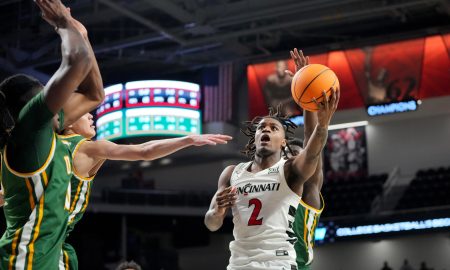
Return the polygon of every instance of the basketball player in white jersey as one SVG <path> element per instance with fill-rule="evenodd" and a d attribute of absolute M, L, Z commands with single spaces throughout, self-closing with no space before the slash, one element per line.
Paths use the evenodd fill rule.
<path fill-rule="evenodd" d="M 227 270 L 255 270 L 259 269 L 284 270 L 297 269 L 294 244 L 297 239 L 292 229 L 296 211 L 301 197 L 304 182 L 312 176 L 316 169 L 320 154 L 326 142 L 329 123 L 337 107 L 340 94 L 333 89 L 331 97 L 327 98 L 324 90 L 323 102 L 319 103 L 315 101 L 319 108 L 317 115 L 318 121 L 307 145 L 297 156 L 286 159 L 284 150 L 287 144 L 288 135 L 295 126 L 291 121 L 279 115 L 278 110 L 264 117 L 258 117 L 247 123 L 247 128 L 244 132 L 250 139 L 244 152 L 251 158 L 250 162 L 226 167 L 218 180 L 218 190 L 212 199 L 209 211 L 205 214 L 205 224 L 210 231 L 217 231 L 222 225 L 228 208 L 232 208 L 234 228 L 233 232 L 235 240 L 230 243 L 231 256 Z"/>

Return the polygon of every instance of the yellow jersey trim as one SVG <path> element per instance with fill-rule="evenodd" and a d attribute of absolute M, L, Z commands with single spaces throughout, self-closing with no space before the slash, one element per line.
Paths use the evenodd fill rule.
<path fill-rule="evenodd" d="M 318 209 L 311 206 L 306 203 L 305 203 L 301 198 L 299 203 L 304 207 L 309 210 L 316 213 L 316 214 L 320 214 L 322 213 L 325 206 L 324 200 L 321 193 L 319 193 L 321 204 L 322 205 L 321 209 Z"/>
<path fill-rule="evenodd" d="M 69 257 L 66 251 L 63 251 L 63 255 L 65 255 L 62 257 L 66 257 L 64 259 L 65 265 L 65 269 L 69 270 Z"/>
<path fill-rule="evenodd" d="M 42 173 L 44 184 L 44 188 L 46 188 L 48 184 L 48 177 L 46 172 L 45 171 Z"/>
<path fill-rule="evenodd" d="M 9 259 L 9 261 L 8 270 L 12 270 L 14 266 L 14 261 L 16 257 L 16 252 L 17 244 L 22 228 L 19 228 L 15 233 L 12 244 L 12 253 Z"/>
<path fill-rule="evenodd" d="M 53 158 L 55 152 L 56 144 L 56 137 L 54 132 L 53 134 L 52 145 L 50 151 L 50 152 L 44 164 L 37 170 L 33 172 L 27 173 L 18 172 L 13 169 L 12 169 L 7 160 L 7 146 L 5 146 L 4 153 L 4 162 L 8 170 L 13 174 L 19 177 L 25 178 L 33 176 L 41 173 L 46 169 Z"/>
<path fill-rule="evenodd" d="M 89 183 L 88 186 L 89 184 L 88 189 L 85 195 L 85 200 L 83 208 L 79 211 L 81 212 L 84 212 L 86 209 L 88 205 L 91 191 L 91 186 Z"/>
<path fill-rule="evenodd" d="M 77 189 L 74 199 L 74 201 L 73 201 L 69 211 L 71 213 L 73 212 L 76 206 L 78 199 L 78 198 L 80 195 L 82 186 L 82 182 L 80 182 L 77 187 Z"/>
<path fill-rule="evenodd" d="M 31 185 L 31 179 L 27 178 L 26 177 L 25 181 L 27 189 L 28 189 L 29 195 L 30 209 L 33 210 L 35 206 L 34 196 L 34 192 Z"/>
<path fill-rule="evenodd" d="M 37 223 L 35 228 L 34 229 L 34 233 L 31 241 L 28 246 L 29 250 L 29 255 L 28 259 L 27 270 L 32 270 L 33 261 L 34 249 L 34 245 L 37 238 L 39 234 L 43 216 L 45 195 L 43 193 L 41 199 L 40 197 L 39 206 L 39 214 Z"/>
<path fill-rule="evenodd" d="M 308 214 L 308 207 L 305 212 L 304 219 L 304 233 L 303 240 L 305 244 L 305 248 L 306 247 L 308 246 L 307 231 L 307 220 L 309 215 Z"/>
<path fill-rule="evenodd" d="M 82 135 L 76 134 L 71 134 L 65 135 L 57 134 L 58 137 L 62 139 L 75 137 L 80 136 Z"/>

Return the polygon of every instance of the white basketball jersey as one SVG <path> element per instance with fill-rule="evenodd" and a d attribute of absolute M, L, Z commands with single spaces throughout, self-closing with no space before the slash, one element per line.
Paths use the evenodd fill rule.
<path fill-rule="evenodd" d="M 254 174 L 248 171 L 252 162 L 238 164 L 235 168 L 229 183 L 237 188 L 237 200 L 235 205 L 232 209 L 234 228 L 233 232 L 235 240 L 230 243 L 231 256 L 227 270 L 256 269 L 287 270 L 296 269 L 296 253 L 294 249 L 294 244 L 297 239 L 292 229 L 297 207 L 301 198 L 288 187 L 284 174 L 285 158 L 281 160 L 271 167 Z"/>

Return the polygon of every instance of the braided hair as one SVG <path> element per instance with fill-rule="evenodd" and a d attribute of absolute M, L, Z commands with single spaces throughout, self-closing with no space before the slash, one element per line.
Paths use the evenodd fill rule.
<path fill-rule="evenodd" d="M 282 106 L 280 103 L 276 108 L 270 107 L 269 110 L 269 115 L 265 116 L 257 116 L 250 121 L 244 121 L 245 128 L 240 131 L 249 138 L 248 142 L 245 146 L 241 153 L 245 154 L 249 159 L 254 160 L 256 151 L 255 139 L 255 135 L 258 125 L 262 119 L 267 118 L 271 118 L 277 120 L 283 127 L 285 132 L 286 146 L 290 151 L 289 142 L 289 135 L 292 135 L 297 127 L 297 125 L 292 122 L 289 118 L 282 114 Z M 285 148 L 281 148 L 285 157 L 287 157 L 287 154 Z"/>

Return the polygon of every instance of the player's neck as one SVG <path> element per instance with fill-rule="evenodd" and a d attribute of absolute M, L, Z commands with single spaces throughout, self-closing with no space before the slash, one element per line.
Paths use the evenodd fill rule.
<path fill-rule="evenodd" d="M 69 129 L 67 129 L 65 130 L 63 135 L 71 135 L 78 134 L 73 131 L 74 130 Z"/>
<path fill-rule="evenodd" d="M 281 153 L 276 153 L 266 156 L 255 155 L 255 158 L 253 163 L 251 167 L 251 172 L 256 172 L 264 170 L 271 167 L 275 164 L 280 161 L 281 157 Z"/>

